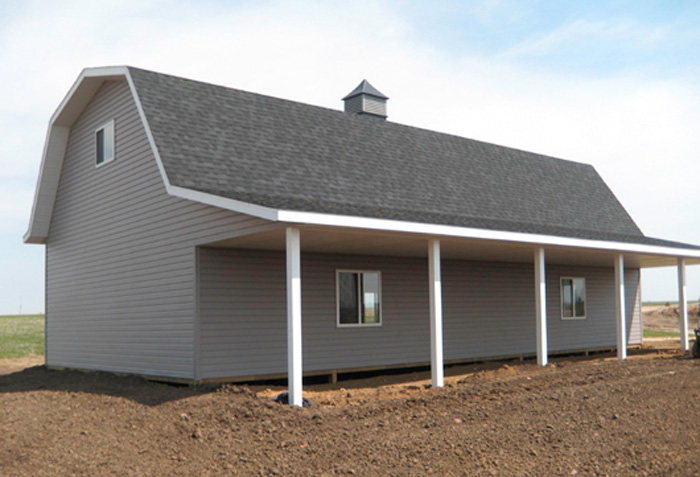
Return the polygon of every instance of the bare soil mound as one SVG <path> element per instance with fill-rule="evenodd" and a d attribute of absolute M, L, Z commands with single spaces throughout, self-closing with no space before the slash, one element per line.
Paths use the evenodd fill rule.
<path fill-rule="evenodd" d="M 642 307 L 644 329 L 659 331 L 667 331 L 678 332 L 680 328 L 679 321 L 679 308 L 677 304 L 670 304 L 668 305 L 646 305 Z M 700 311 L 700 306 L 698 302 L 689 304 L 688 313 L 689 329 L 691 330 L 698 327 L 698 322 Z"/>
<path fill-rule="evenodd" d="M 307 387 L 306 395 L 317 405 L 303 409 L 277 404 L 271 398 L 279 389 L 232 386 L 210 387 L 180 387 L 110 374 L 49 371 L 39 365 L 0 376 L 0 475 L 103 475 L 107 474 L 152 475 L 493 475 L 697 475 L 700 411 L 700 363 L 675 352 L 638 350 L 624 363 L 611 356 L 560 358 L 544 369 L 530 362 L 494 363 L 449 369 L 448 385 L 443 389 L 430 389 L 419 375 L 374 378 L 391 381 L 381 386 L 365 387 L 362 381 Z"/>

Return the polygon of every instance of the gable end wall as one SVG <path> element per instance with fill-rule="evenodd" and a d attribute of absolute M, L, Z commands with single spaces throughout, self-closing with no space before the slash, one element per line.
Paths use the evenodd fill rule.
<path fill-rule="evenodd" d="M 173 197 L 167 194 L 129 88 L 125 81 L 109 81 L 101 87 L 71 129 L 47 242 L 46 265 L 47 365 L 124 372 L 189 379 L 196 379 L 196 368 L 195 245 L 271 228 L 272 224 L 264 220 Z M 111 119 L 115 120 L 116 160 L 100 167 L 94 165 L 94 130 Z"/>

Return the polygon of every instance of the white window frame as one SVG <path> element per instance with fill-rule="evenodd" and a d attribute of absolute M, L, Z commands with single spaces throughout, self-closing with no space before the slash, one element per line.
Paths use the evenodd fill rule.
<path fill-rule="evenodd" d="M 94 161 L 95 167 L 101 167 L 105 165 L 114 161 L 116 156 L 116 145 L 115 126 L 115 122 L 116 121 L 112 120 L 108 122 L 103 124 L 99 127 L 95 129 L 94 136 Z M 105 158 L 102 162 L 98 163 L 97 160 L 98 156 L 97 145 L 97 135 L 100 130 L 105 130 L 105 137 L 107 131 L 111 132 L 112 148 L 112 156 L 109 158 Z"/>
<path fill-rule="evenodd" d="M 588 295 L 586 282 L 586 278 L 578 276 L 579 277 L 567 276 L 560 276 L 559 280 L 560 284 L 560 310 L 561 320 L 584 320 L 587 318 L 588 304 Z M 584 309 L 584 316 L 574 316 L 568 317 L 564 316 L 564 301 L 563 284 L 563 280 L 571 280 L 572 284 L 572 292 L 575 297 L 575 280 L 583 280 L 585 294 Z M 572 296 L 572 313 L 576 314 L 575 313 L 575 303 Z"/>
<path fill-rule="evenodd" d="M 337 328 L 353 328 L 376 327 L 381 327 L 383 323 L 382 283 L 382 278 L 381 271 L 377 270 L 368 270 L 364 269 L 360 270 L 354 269 L 336 269 L 336 324 Z M 340 323 L 340 279 L 339 281 L 340 273 L 350 273 L 361 274 L 372 273 L 378 275 L 378 293 L 379 315 L 379 319 L 378 323 L 361 323 L 360 320 L 361 306 L 358 306 L 358 323 Z M 361 300 L 359 295 L 360 291 L 358 288 L 358 295 L 357 300 L 361 305 Z"/>

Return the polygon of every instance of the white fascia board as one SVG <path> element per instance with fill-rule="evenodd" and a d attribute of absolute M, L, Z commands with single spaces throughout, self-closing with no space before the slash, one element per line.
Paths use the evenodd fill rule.
<path fill-rule="evenodd" d="M 101 84 L 102 82 L 125 76 L 128 70 L 125 66 L 112 66 L 110 67 L 105 67 L 85 68 L 81 73 L 51 118 L 50 123 L 52 125 L 59 123 L 65 116 L 69 116 L 74 120 L 82 111 Z M 80 98 L 80 92 L 84 87 L 87 79 L 98 79 L 98 81 L 84 98 Z M 77 96 L 78 101 L 75 100 Z"/>
<path fill-rule="evenodd" d="M 174 196 L 237 212 L 261 218 L 272 221 L 279 221 L 278 216 L 279 210 L 223 197 L 190 189 L 170 185 L 168 188 L 168 193 Z"/>
<path fill-rule="evenodd" d="M 122 78 L 126 79 L 162 179 L 168 194 L 173 196 L 251 215 L 273 221 L 277 221 L 277 210 L 171 185 L 166 172 L 141 102 L 129 70 L 126 66 L 87 68 L 83 70 L 50 119 L 38 178 L 28 230 L 23 237 L 24 243 L 44 244 L 47 238 L 70 127 L 104 81 Z"/>
<path fill-rule="evenodd" d="M 37 183 L 35 188 L 33 202 L 28 229 L 23 237 L 24 243 L 42 244 L 47 239 L 50 222 L 50 216 L 52 212 L 68 136 L 68 129 L 50 124 L 48 129 L 43 151 Z"/>
<path fill-rule="evenodd" d="M 307 212 L 285 211 L 280 210 L 278 214 L 278 220 L 282 222 L 313 225 L 320 225 L 411 233 L 427 235 L 490 240 L 525 244 L 558 246 L 610 251 L 670 256 L 676 257 L 700 258 L 700 250 L 684 249 L 660 246 L 619 242 L 583 239 L 483 229 L 409 222 L 381 219 L 313 213 Z"/>

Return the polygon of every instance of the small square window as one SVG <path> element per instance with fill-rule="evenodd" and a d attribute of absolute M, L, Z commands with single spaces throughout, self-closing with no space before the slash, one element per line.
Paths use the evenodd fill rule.
<path fill-rule="evenodd" d="M 337 326 L 376 326 L 381 325 L 381 282 L 380 273 L 376 271 L 351 271 L 339 270 L 336 277 L 337 293 Z"/>
<path fill-rule="evenodd" d="M 95 161 L 96 167 L 115 159 L 115 144 L 114 121 L 110 121 L 110 122 L 97 129 L 95 136 L 96 152 Z"/>
<path fill-rule="evenodd" d="M 585 278 L 561 277 L 561 315 L 562 319 L 586 319 L 586 295 Z"/>

